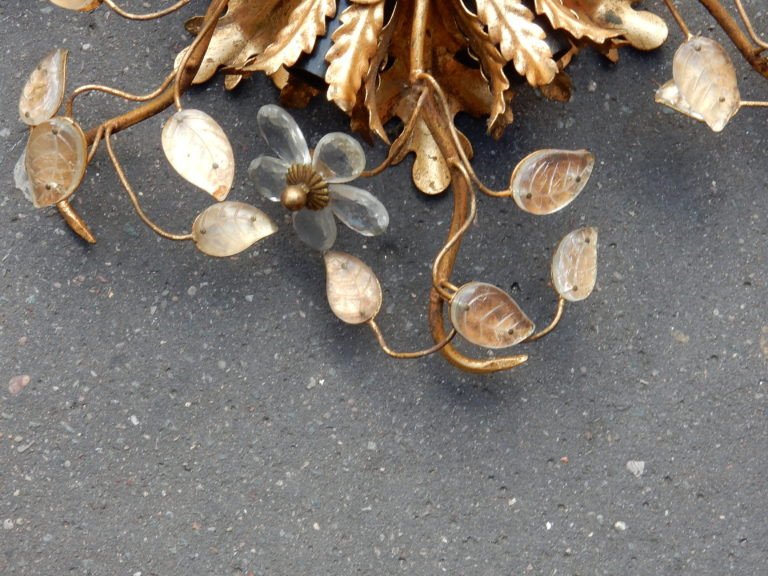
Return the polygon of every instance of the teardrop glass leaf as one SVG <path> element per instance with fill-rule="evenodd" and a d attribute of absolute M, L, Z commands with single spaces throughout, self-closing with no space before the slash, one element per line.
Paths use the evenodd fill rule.
<path fill-rule="evenodd" d="M 366 159 L 362 146 L 352 137 L 343 133 L 336 132 L 325 135 L 318 143 L 315 149 L 312 162 L 315 170 L 329 183 L 342 183 L 349 182 L 358 177 L 365 167 Z"/>
<path fill-rule="evenodd" d="M 376 316 L 381 306 L 383 297 L 379 281 L 371 268 L 359 259 L 344 252 L 331 251 L 326 253 L 324 257 L 327 276 L 327 297 L 330 306 L 335 315 L 343 321 L 350 324 L 359 324 L 367 322 Z"/>
<path fill-rule="evenodd" d="M 29 77 L 23 89 L 19 102 L 19 114 L 21 121 L 29 125 L 34 126 L 53 117 L 59 109 L 64 96 L 66 81 L 67 50 L 56 49 L 41 60 Z"/>
<path fill-rule="evenodd" d="M 14 168 L 14 179 L 15 187 L 20 190 L 29 201 L 33 202 L 32 186 L 27 174 L 26 165 L 26 149 L 18 160 Z"/>
<path fill-rule="evenodd" d="M 383 204 L 374 196 L 365 190 L 349 185 L 333 184 L 329 186 L 330 196 L 330 207 L 336 216 L 346 225 L 357 232 L 365 236 L 375 236 L 383 234 L 387 229 L 389 222 L 389 215 Z"/>
<path fill-rule="evenodd" d="M 715 132 L 721 131 L 740 107 L 740 96 L 735 68 L 725 49 L 717 42 L 709 38 L 696 36 L 683 43 L 677 50 L 673 59 L 673 77 L 680 94 L 692 111 L 701 115 L 708 126 Z"/>
<path fill-rule="evenodd" d="M 698 121 L 705 121 L 702 115 L 692 110 L 690 106 L 684 99 L 680 93 L 678 88 L 673 79 L 658 88 L 655 94 L 655 101 Z"/>
<path fill-rule="evenodd" d="M 597 271 L 597 252 L 598 232 L 596 228 L 590 227 L 585 227 L 573 231 L 566 235 L 559 244 L 553 257 L 551 271 L 554 288 L 565 299 L 573 302 L 583 300 L 589 296 L 595 287 Z"/>
<path fill-rule="evenodd" d="M 226 257 L 234 255 L 248 248 L 256 242 L 276 232 L 277 228 L 270 218 L 260 210 L 248 204 L 234 201 L 226 201 L 210 206 L 197 216 L 193 224 L 192 232 L 193 240 L 200 251 L 211 256 L 220 257 Z"/>
<path fill-rule="evenodd" d="M 514 201 L 524 211 L 537 215 L 551 214 L 565 207 L 575 199 L 585 186 L 592 172 L 594 165 L 594 156 L 587 150 L 568 150 L 544 149 L 533 152 L 521 160 L 512 173 L 510 187 Z"/>
<path fill-rule="evenodd" d="M 224 200 L 230 191 L 234 178 L 234 154 L 227 136 L 215 120 L 201 110 L 185 109 L 175 113 L 166 123 L 162 132 L 162 145 L 168 161 L 183 178 L 212 195 L 217 200 Z"/>
<path fill-rule="evenodd" d="M 97 8 L 102 2 L 102 0 L 50 0 L 53 4 L 66 9 L 78 11 L 91 11 Z"/>
<path fill-rule="evenodd" d="M 27 145 L 25 163 L 27 176 L 31 185 L 32 200 L 35 207 L 43 207 L 55 204 L 71 195 L 79 185 L 84 175 L 87 163 L 87 147 L 85 135 L 80 127 L 69 118 L 56 117 L 32 128 Z"/>
<path fill-rule="evenodd" d="M 499 288 L 490 284 L 478 282 L 471 282 L 462 286 L 451 300 L 450 309 L 451 322 L 459 334 L 472 343 L 487 348 L 496 349 L 509 347 L 521 342 L 533 333 L 535 326 L 512 297 Z"/>

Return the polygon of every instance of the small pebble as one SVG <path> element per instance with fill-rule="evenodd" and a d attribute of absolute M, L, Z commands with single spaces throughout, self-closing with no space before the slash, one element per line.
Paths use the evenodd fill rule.
<path fill-rule="evenodd" d="M 14 528 L 14 523 L 12 519 L 8 518 L 3 521 L 3 528 L 6 530 L 10 530 Z"/>
<path fill-rule="evenodd" d="M 645 461 L 640 461 L 631 460 L 626 463 L 626 469 L 636 477 L 639 478 L 643 475 L 645 466 Z"/>
<path fill-rule="evenodd" d="M 11 378 L 9 382 L 8 389 L 11 395 L 15 396 L 21 393 L 22 390 L 29 384 L 31 380 L 30 376 L 25 374 L 26 375 L 18 375 Z"/>
<path fill-rule="evenodd" d="M 626 523 L 622 521 L 617 521 L 614 525 L 614 529 L 621 532 L 626 531 L 627 527 Z"/>
<path fill-rule="evenodd" d="M 197 287 L 195 286 L 190 286 L 187 291 L 187 294 L 190 296 L 195 296 L 197 292 Z"/>

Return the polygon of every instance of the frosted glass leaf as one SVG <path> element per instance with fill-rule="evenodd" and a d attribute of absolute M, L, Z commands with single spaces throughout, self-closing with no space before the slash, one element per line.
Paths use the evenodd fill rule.
<path fill-rule="evenodd" d="M 554 213 L 571 203 L 584 188 L 592 172 L 594 165 L 594 156 L 587 150 L 572 150 L 542 149 L 532 153 L 521 160 L 512 173 L 510 187 L 514 201 L 524 211 L 537 215 L 545 215 Z"/>
<path fill-rule="evenodd" d="M 33 202 L 32 186 L 27 174 L 26 167 L 26 149 L 20 157 L 14 168 L 14 179 L 15 187 L 20 190 L 29 201 Z"/>
<path fill-rule="evenodd" d="M 62 102 L 65 90 L 66 78 L 67 50 L 57 49 L 50 53 L 41 60 L 29 77 L 23 89 L 19 102 L 19 115 L 22 122 L 33 126 L 50 119 L 56 114 Z"/>
<path fill-rule="evenodd" d="M 289 165 L 280 159 L 265 155 L 261 155 L 253 160 L 249 166 L 248 171 L 249 176 L 256 186 L 258 192 L 268 199 L 274 202 L 279 202 L 283 191 L 286 186 L 286 177 L 289 167 Z"/>
<path fill-rule="evenodd" d="M 655 101 L 696 120 L 700 121 L 704 121 L 703 116 L 697 112 L 693 111 L 688 103 L 684 99 L 680 93 L 678 88 L 674 80 L 670 80 L 656 90 L 655 97 Z"/>
<path fill-rule="evenodd" d="M 296 233 L 302 241 L 314 249 L 323 252 L 331 248 L 335 242 L 337 234 L 337 229 L 334 217 L 332 211 L 328 208 L 320 210 L 303 209 L 293 213 L 293 222 Z"/>
<path fill-rule="evenodd" d="M 450 311 L 451 322 L 459 334 L 473 344 L 494 349 L 510 347 L 521 342 L 533 333 L 535 326 L 510 295 L 497 287 L 490 284 L 478 282 L 470 282 L 461 287 L 451 300 Z"/>
<path fill-rule="evenodd" d="M 330 306 L 335 315 L 343 321 L 350 324 L 360 324 L 368 321 L 376 316 L 380 309 L 382 302 L 382 293 L 379 281 L 373 271 L 363 262 L 358 258 L 342 252 L 331 251 L 326 253 L 324 257 L 327 276 L 327 297 Z"/>
<path fill-rule="evenodd" d="M 292 116 L 279 106 L 273 105 L 265 105 L 260 108 L 257 114 L 257 121 L 260 133 L 268 145 L 281 159 L 290 164 L 310 164 L 311 160 L 307 143 L 301 131 Z"/>
<path fill-rule="evenodd" d="M 336 132 L 325 135 L 318 143 L 315 149 L 313 159 L 313 167 L 328 183 L 344 183 L 356 179 L 364 169 L 366 161 L 362 146 L 352 137 L 343 133 Z"/>
<path fill-rule="evenodd" d="M 588 297 L 593 290 L 596 282 L 597 266 L 597 250 L 598 232 L 596 228 L 590 227 L 585 227 L 573 231 L 565 236 L 559 244 L 553 257 L 551 271 L 554 288 L 565 299 L 573 302 L 582 300 Z"/>
<path fill-rule="evenodd" d="M 193 224 L 192 235 L 198 249 L 208 255 L 218 257 L 225 257 L 234 255 L 246 249 L 258 241 L 276 232 L 277 228 L 270 218 L 260 210 L 248 204 L 234 201 L 225 201 L 210 206 L 197 216 Z"/>
<path fill-rule="evenodd" d="M 224 200 L 230 191 L 234 177 L 234 154 L 226 134 L 213 118 L 199 110 L 185 109 L 175 113 L 165 124 L 162 131 L 162 145 L 168 161 L 183 178 L 212 195 L 217 200 Z"/>
<path fill-rule="evenodd" d="M 78 11 L 90 11 L 96 9 L 101 4 L 102 0 L 50 0 L 53 4 L 63 8 Z"/>
<path fill-rule="evenodd" d="M 389 215 L 383 204 L 371 194 L 365 190 L 349 185 L 334 184 L 329 186 L 330 196 L 330 207 L 336 216 L 346 225 L 357 232 L 365 236 L 374 236 L 382 234 L 386 231 L 389 223 Z"/>
<path fill-rule="evenodd" d="M 56 117 L 32 128 L 27 145 L 25 163 L 27 176 L 31 184 L 32 202 L 37 207 L 43 207 L 55 204 L 71 195 L 79 185 L 84 175 L 87 163 L 87 147 L 85 135 L 80 127 L 69 118 Z"/>
<path fill-rule="evenodd" d="M 673 77 L 680 94 L 692 111 L 701 115 L 708 126 L 715 132 L 721 131 L 740 106 L 740 96 L 735 68 L 726 51 L 720 44 L 711 39 L 697 36 L 683 43 L 677 50 L 673 59 Z"/>

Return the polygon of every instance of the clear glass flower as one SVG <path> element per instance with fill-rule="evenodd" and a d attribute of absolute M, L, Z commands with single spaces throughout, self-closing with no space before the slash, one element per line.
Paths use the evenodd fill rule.
<path fill-rule="evenodd" d="M 328 251 L 335 242 L 337 231 L 334 215 L 350 228 L 365 236 L 376 236 L 385 232 L 389 222 L 389 216 L 383 204 L 366 190 L 347 184 L 359 176 L 365 167 L 365 154 L 360 144 L 349 135 L 342 133 L 328 133 L 318 142 L 312 155 L 301 131 L 292 116 L 279 106 L 265 105 L 257 113 L 257 123 L 261 135 L 276 156 L 262 155 L 254 159 L 249 166 L 249 174 L 261 194 L 271 201 L 280 202 L 293 213 L 293 225 L 300 239 L 315 250 Z"/>

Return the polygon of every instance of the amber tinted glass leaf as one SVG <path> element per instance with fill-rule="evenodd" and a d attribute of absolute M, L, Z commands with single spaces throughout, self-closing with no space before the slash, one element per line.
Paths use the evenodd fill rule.
<path fill-rule="evenodd" d="M 461 287 L 451 301 L 450 312 L 451 321 L 457 332 L 473 344 L 494 349 L 510 347 L 526 339 L 534 331 L 535 326 L 510 295 L 489 283 L 471 282 Z"/>
<path fill-rule="evenodd" d="M 21 121 L 33 126 L 50 119 L 57 113 L 63 99 L 66 81 L 66 67 L 68 51 L 58 48 L 43 58 L 29 77 L 23 89 L 19 104 L 19 113 Z"/>
<path fill-rule="evenodd" d="M 655 97 L 655 101 L 696 120 L 704 122 L 703 116 L 697 112 L 693 111 L 690 106 L 683 98 L 674 80 L 670 80 L 656 90 Z"/>
<path fill-rule="evenodd" d="M 101 4 L 102 0 L 50 0 L 53 4 L 66 9 L 78 11 L 90 11 L 96 9 Z"/>
<path fill-rule="evenodd" d="M 51 119 L 36 126 L 31 130 L 26 150 L 26 172 L 31 186 L 32 200 L 36 207 L 43 207 L 58 203 L 72 194 L 82 180 L 87 164 L 87 146 L 85 136 L 81 128 L 74 122 L 67 118 L 60 117 Z"/>
<path fill-rule="evenodd" d="M 225 257 L 234 255 L 248 248 L 256 242 L 276 232 L 277 228 L 270 218 L 260 210 L 250 205 L 241 202 L 225 201 L 211 206 L 204 210 L 196 219 L 193 225 L 192 235 L 198 249 L 208 255 L 218 257 Z"/>
<path fill-rule="evenodd" d="M 725 49 L 714 40 L 703 37 L 694 37 L 681 45 L 676 52 L 673 61 L 673 77 L 682 98 L 688 105 L 691 111 L 700 114 L 711 129 L 716 132 L 721 131 L 740 106 L 740 97 L 735 69 Z"/>
<path fill-rule="evenodd" d="M 537 215 L 551 214 L 563 208 L 575 199 L 587 183 L 594 166 L 594 156 L 587 150 L 570 151 L 566 150 L 546 149 L 534 152 L 519 162 L 512 175 L 510 187 L 513 199 L 520 208 L 527 212 Z"/>
<path fill-rule="evenodd" d="M 596 228 L 586 227 L 571 232 L 563 238 L 557 248 L 552 261 L 552 278 L 555 289 L 564 299 L 571 301 L 579 301 L 588 297 L 593 290 L 596 282 L 597 266 L 597 249 L 598 233 Z"/>
<path fill-rule="evenodd" d="M 360 324 L 368 321 L 375 317 L 382 305 L 382 294 L 379 282 L 373 271 L 363 262 L 359 259 L 343 252 L 331 251 L 324 255 L 327 277 L 327 295 L 329 304 L 335 315 L 343 321 L 350 324 Z"/>
<path fill-rule="evenodd" d="M 219 201 L 225 199 L 231 188 L 234 177 L 234 155 L 229 141 L 225 133 L 212 117 L 199 110 L 185 109 L 174 114 L 164 125 L 162 135 L 162 143 L 166 156 L 173 167 L 182 177 L 210 194 Z"/>

